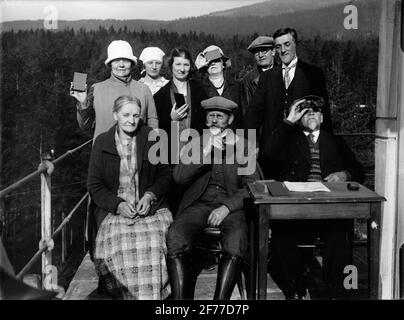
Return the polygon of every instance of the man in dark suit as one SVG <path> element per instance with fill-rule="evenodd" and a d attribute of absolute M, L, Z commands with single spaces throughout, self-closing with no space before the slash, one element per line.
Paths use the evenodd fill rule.
<path fill-rule="evenodd" d="M 268 70 L 272 68 L 274 63 L 274 42 L 272 37 L 266 36 L 259 36 L 248 46 L 247 50 L 253 54 L 256 66 L 243 77 L 241 83 L 244 101 L 243 105 L 245 109 L 243 111 L 243 115 L 245 117 L 246 109 L 251 102 L 253 98 L 255 92 L 257 88 L 260 76 L 263 72 Z"/>
<path fill-rule="evenodd" d="M 288 116 L 274 130 L 265 150 L 261 150 L 267 158 L 274 158 L 281 162 L 279 180 L 300 182 L 309 181 L 343 182 L 349 181 L 363 182 L 364 176 L 363 169 L 352 152 L 343 140 L 322 129 L 323 118 L 322 109 L 325 104 L 322 98 L 317 96 L 307 96 L 292 104 Z M 302 298 L 305 294 L 306 290 L 302 275 L 303 271 L 302 254 L 297 245 L 314 236 L 321 235 L 324 244 L 323 265 L 326 293 L 328 298 L 340 298 L 344 296 L 343 280 L 344 276 L 343 271 L 345 266 L 351 264 L 351 254 L 352 220 L 316 220 L 272 221 L 271 247 L 275 262 L 280 264 L 275 269 L 280 275 L 281 282 L 280 286 L 287 299 Z"/>
<path fill-rule="evenodd" d="M 244 129 L 256 129 L 257 133 L 261 131 L 259 139 L 259 150 L 267 148 L 268 141 L 277 125 L 286 117 L 289 107 L 293 101 L 309 94 L 314 94 L 323 98 L 325 102 L 323 110 L 324 121 L 322 128 L 330 132 L 332 131 L 330 108 L 329 107 L 324 75 L 320 68 L 305 62 L 298 58 L 296 49 L 297 43 L 297 34 L 295 30 L 291 28 L 278 29 L 273 35 L 276 53 L 282 62 L 282 66 L 275 66 L 271 69 L 261 74 L 255 95 L 247 111 L 244 121 Z M 278 178 L 278 173 L 277 168 L 279 164 L 270 159 L 264 157 L 260 151 L 258 160 L 264 173 L 265 178 Z"/>
<path fill-rule="evenodd" d="M 201 105 L 207 112 L 206 118 L 208 128 L 201 139 L 193 139 L 188 145 L 191 151 L 201 156 L 196 158 L 198 163 L 192 163 L 185 164 L 181 155 L 180 162 L 174 169 L 173 177 L 176 183 L 184 187 L 185 191 L 174 221 L 171 225 L 167 237 L 168 258 L 167 263 L 173 297 L 173 299 L 193 299 L 195 281 L 197 275 L 193 269 L 192 250 L 196 240 L 207 226 L 218 227 L 222 235 L 220 241 L 225 252 L 219 262 L 214 300 L 225 300 L 229 299 L 234 288 L 240 269 L 240 265 L 248 247 L 247 227 L 245 215 L 243 208 L 243 198 L 248 197 L 246 188 L 247 184 L 258 179 L 255 156 L 255 146 L 250 146 L 244 138 L 236 135 L 229 127 L 234 119 L 233 113 L 237 108 L 237 104 L 232 101 L 220 96 L 216 96 L 203 101 Z M 248 154 L 248 162 L 239 161 L 240 155 Z M 183 154 L 188 154 L 190 150 L 186 150 Z"/>

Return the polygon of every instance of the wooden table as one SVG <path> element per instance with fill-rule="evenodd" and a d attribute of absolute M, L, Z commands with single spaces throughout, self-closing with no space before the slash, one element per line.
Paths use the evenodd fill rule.
<path fill-rule="evenodd" d="M 250 259 L 249 284 L 249 299 L 266 300 L 267 282 L 268 238 L 271 219 L 342 219 L 365 218 L 368 222 L 368 255 L 369 287 L 370 299 L 377 299 L 379 295 L 379 263 L 381 219 L 381 202 L 387 199 L 361 185 L 358 191 L 349 191 L 346 183 L 324 183 L 332 192 L 288 192 L 288 196 L 271 196 L 265 184 L 268 180 L 262 180 L 248 185 L 250 196 L 246 203 L 249 217 L 250 233 L 250 241 L 253 245 Z M 256 288 L 258 281 L 258 298 Z"/>

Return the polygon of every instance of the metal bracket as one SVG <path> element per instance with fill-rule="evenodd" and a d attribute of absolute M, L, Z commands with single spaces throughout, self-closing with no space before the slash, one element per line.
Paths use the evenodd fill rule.
<path fill-rule="evenodd" d="M 38 170 L 41 170 L 46 169 L 48 175 L 51 175 L 54 170 L 54 164 L 51 162 L 47 160 L 43 160 L 38 167 Z"/>
<path fill-rule="evenodd" d="M 54 240 L 51 238 L 47 238 L 49 239 L 41 239 L 39 242 L 39 249 L 42 249 L 44 246 L 47 247 L 48 252 L 49 251 L 52 251 L 54 247 Z"/>

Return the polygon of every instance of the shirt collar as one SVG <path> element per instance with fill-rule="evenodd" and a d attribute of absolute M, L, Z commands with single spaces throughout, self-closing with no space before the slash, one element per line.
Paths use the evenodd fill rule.
<path fill-rule="evenodd" d="M 259 70 L 262 72 L 264 72 L 270 69 L 272 69 L 273 65 L 272 63 L 272 65 L 268 66 L 270 67 L 264 68 L 259 67 Z"/>
<path fill-rule="evenodd" d="M 296 64 L 298 60 L 298 59 L 297 55 L 289 64 L 287 67 L 283 62 L 282 65 L 282 69 L 284 69 L 289 66 L 297 67 L 296 66 Z"/>
<path fill-rule="evenodd" d="M 111 76 L 110 78 L 115 82 L 122 83 L 126 85 L 128 85 L 131 81 L 132 79 L 130 73 L 129 75 L 125 77 L 121 77 L 114 75 L 112 71 L 111 72 Z"/>
<path fill-rule="evenodd" d="M 225 130 L 220 134 L 222 139 L 225 138 L 224 143 L 227 144 L 233 145 L 236 144 L 239 139 L 239 137 L 229 128 Z"/>
<path fill-rule="evenodd" d="M 314 140 L 316 143 L 319 136 L 320 132 L 319 128 L 318 130 L 313 131 L 311 132 L 307 131 L 303 131 L 306 136 L 307 136 L 311 133 L 312 133 L 314 137 Z"/>

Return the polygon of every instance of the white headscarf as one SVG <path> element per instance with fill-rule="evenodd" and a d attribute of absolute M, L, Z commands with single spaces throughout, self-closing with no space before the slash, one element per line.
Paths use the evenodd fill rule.
<path fill-rule="evenodd" d="M 151 60 L 157 60 L 161 62 L 163 62 L 163 58 L 165 55 L 165 53 L 158 47 L 146 47 L 142 52 L 139 58 L 144 63 Z"/>

